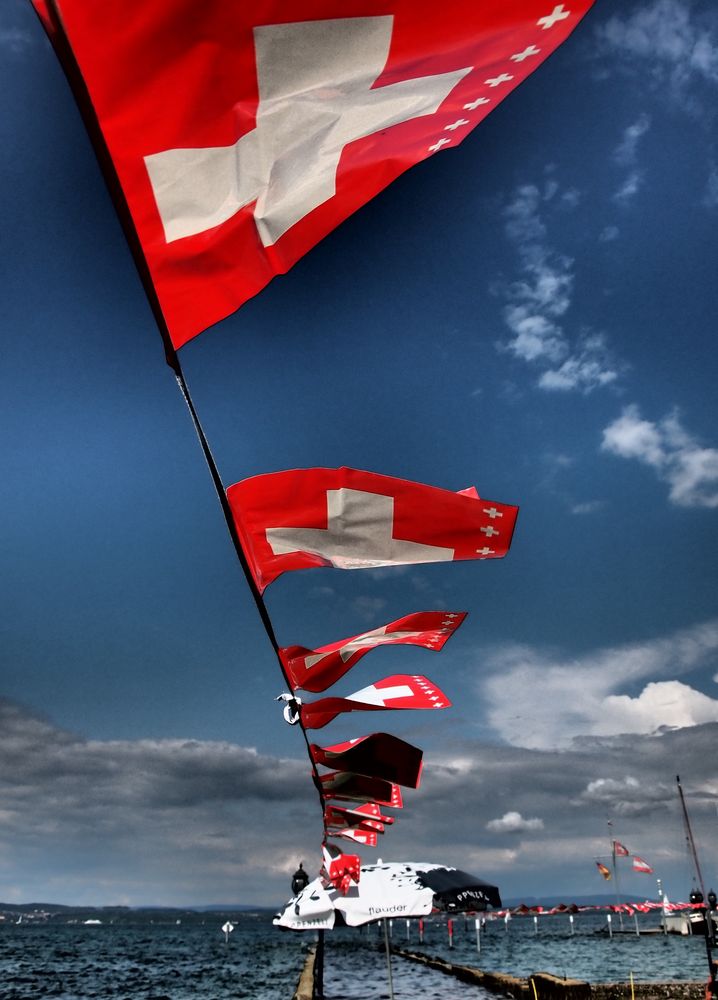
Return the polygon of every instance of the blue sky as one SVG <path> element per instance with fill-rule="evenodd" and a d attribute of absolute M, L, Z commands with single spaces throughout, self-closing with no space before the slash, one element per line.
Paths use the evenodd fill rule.
<path fill-rule="evenodd" d="M 608 817 L 619 839 L 653 864 L 673 897 L 686 896 L 691 885 L 673 783 L 679 770 L 691 803 L 707 879 L 717 885 L 715 748 L 718 729 L 718 611 L 716 607 L 718 245 L 718 16 L 712 4 L 673 0 L 599 1 L 570 40 L 457 147 L 412 169 L 236 314 L 181 350 L 183 368 L 225 482 L 285 468 L 348 465 L 457 490 L 474 484 L 483 496 L 522 507 L 511 553 L 504 561 L 349 573 L 327 570 L 288 574 L 270 587 L 266 599 L 282 644 L 321 645 L 422 609 L 468 610 L 470 618 L 441 654 L 389 647 L 367 656 L 335 689 L 345 694 L 392 672 L 426 672 L 455 702 L 446 713 L 342 718 L 315 736 L 323 745 L 384 727 L 425 748 L 426 777 L 378 852 L 385 858 L 424 857 L 472 868 L 511 895 L 601 890 L 593 859 L 606 851 Z M 298 861 L 318 863 L 319 813 L 300 734 L 284 724 L 274 699 L 283 684 L 238 565 L 191 425 L 80 119 L 53 54 L 27 3 L 8 0 L 0 16 L 0 72 L 6 97 L 0 146 L 3 302 L 2 661 L 0 672 L 0 899 L 139 903 L 278 902 Z M 627 891 L 653 893 L 653 878 L 625 875 Z"/>

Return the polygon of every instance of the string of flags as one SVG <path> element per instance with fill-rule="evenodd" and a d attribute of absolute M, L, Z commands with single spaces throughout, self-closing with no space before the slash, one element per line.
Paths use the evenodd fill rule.
<path fill-rule="evenodd" d="M 145 0 L 138 6 L 119 0 L 31 0 L 62 62 L 96 149 L 174 371 L 190 411 L 235 548 L 289 690 L 279 696 L 287 723 L 314 731 L 347 712 L 447 708 L 451 701 L 431 680 L 416 672 L 382 678 L 350 695 L 308 701 L 298 692 L 324 693 L 371 651 L 384 644 L 409 645 L 439 651 L 465 619 L 466 612 L 423 611 L 315 649 L 278 643 L 262 594 L 282 573 L 315 568 L 351 569 L 502 558 L 510 549 L 518 508 L 480 497 L 474 488 L 456 492 L 355 469 L 299 469 L 254 476 L 225 488 L 185 382 L 177 352 L 189 340 L 234 311 L 410 166 L 460 141 L 567 38 L 592 4 L 592 0 L 482 0 L 389 0 L 379 15 L 370 0 L 359 0 L 348 18 L 335 0 L 269 0 L 258 7 L 211 0 L 190 9 L 176 0 Z M 403 807 L 401 787 L 419 787 L 423 751 L 384 732 L 326 747 L 307 743 L 324 819 L 324 875 L 342 893 L 359 879 L 360 859 L 328 843 L 335 837 L 372 847 L 394 820 L 381 811 Z"/>

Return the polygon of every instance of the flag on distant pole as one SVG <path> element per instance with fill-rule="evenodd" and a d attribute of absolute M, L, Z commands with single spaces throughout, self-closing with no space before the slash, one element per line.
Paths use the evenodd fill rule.
<path fill-rule="evenodd" d="M 629 856 L 630 853 L 626 847 L 616 840 L 613 840 L 613 854 L 617 857 Z"/>
<path fill-rule="evenodd" d="M 638 856 L 634 855 L 633 858 L 632 867 L 634 871 L 643 873 L 652 874 L 654 870 L 647 862 Z"/>
<path fill-rule="evenodd" d="M 599 871 L 602 876 L 606 881 L 611 880 L 611 874 L 610 869 L 600 862 L 597 861 L 596 864 Z"/>

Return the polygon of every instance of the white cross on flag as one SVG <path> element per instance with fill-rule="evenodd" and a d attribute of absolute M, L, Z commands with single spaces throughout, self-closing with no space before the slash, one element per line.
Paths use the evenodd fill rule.
<path fill-rule="evenodd" d="M 385 0 L 358 0 L 349 7 L 335 0 L 263 0 L 262 4 L 210 0 L 189 4 L 176 0 L 32 0 L 62 58 L 70 65 L 79 103 L 97 121 L 122 193 L 122 216 L 129 212 L 174 348 L 229 314 L 287 269 L 337 225 L 416 162 L 456 145 L 570 34 L 593 1 L 573 0 L 556 6 L 551 0 Z"/>
<path fill-rule="evenodd" d="M 385 826 L 394 824 L 394 818 L 382 814 L 379 805 L 374 802 L 368 802 L 352 808 L 333 806 L 326 806 L 324 814 L 324 821 L 326 826 L 341 828 L 364 826 L 368 829 L 372 829 L 382 833 Z"/>
<path fill-rule="evenodd" d="M 375 733 L 370 735 L 325 748 L 312 744 L 309 748 L 310 754 L 315 763 L 341 771 L 348 771 L 382 778 L 412 788 L 419 788 L 422 767 L 423 751 L 391 734 L 383 733 Z"/>
<path fill-rule="evenodd" d="M 367 653 L 378 646 L 390 644 L 409 644 L 435 650 L 440 650 L 466 617 L 466 612 L 445 612 L 435 611 L 414 613 L 370 631 L 311 650 L 301 646 L 283 647 L 279 652 L 292 687 L 314 692 L 324 691 L 342 677 Z"/>
<path fill-rule="evenodd" d="M 508 553 L 519 508 L 480 498 L 473 488 L 457 493 L 388 476 L 346 468 L 332 469 L 315 468 L 258 475 L 228 487 L 227 494 L 234 521 L 256 585 L 261 592 L 283 572 L 307 568 L 330 566 L 341 569 L 359 569 L 420 563 L 499 558 Z"/>
<path fill-rule="evenodd" d="M 314 702 L 304 702 L 300 708 L 301 723 L 305 729 L 318 729 L 324 727 L 340 714 L 355 711 L 373 711 L 403 709 L 438 709 L 450 707 L 451 703 L 444 693 L 423 675 L 392 675 L 345 697 L 329 697 L 320 699 Z"/>

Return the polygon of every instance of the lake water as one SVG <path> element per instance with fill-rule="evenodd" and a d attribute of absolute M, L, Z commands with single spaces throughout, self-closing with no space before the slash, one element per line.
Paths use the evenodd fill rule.
<path fill-rule="evenodd" d="M 227 945 L 220 928 L 227 916 L 211 914 L 193 921 L 140 923 L 128 916 L 124 921 L 99 925 L 48 923 L 0 924 L 0 1000 L 115 998 L 121 1000 L 228 1000 L 235 997 L 256 1000 L 291 1000 L 308 947 L 316 936 L 281 932 L 271 925 L 271 914 L 241 915 Z M 425 921 L 425 942 L 420 946 L 416 921 L 412 922 L 408 942 L 405 920 L 395 920 L 391 931 L 394 944 L 461 963 L 522 976 L 541 971 L 592 981 L 627 981 L 632 971 L 636 980 L 704 980 L 707 972 L 703 940 L 675 936 L 622 934 L 612 939 L 599 931 L 606 926 L 605 917 L 577 915 L 572 936 L 567 916 L 542 918 L 537 936 L 531 918 L 514 918 L 506 929 L 503 920 L 488 924 L 481 933 L 481 954 L 477 954 L 474 920 L 454 919 L 454 948 L 449 951 L 446 921 Z M 386 968 L 379 925 L 361 929 L 344 928 L 326 932 L 325 991 L 327 1000 L 371 1000 L 386 995 Z M 392 963 L 397 1000 L 419 997 L 423 1000 L 488 997 L 483 991 L 394 956 Z"/>

